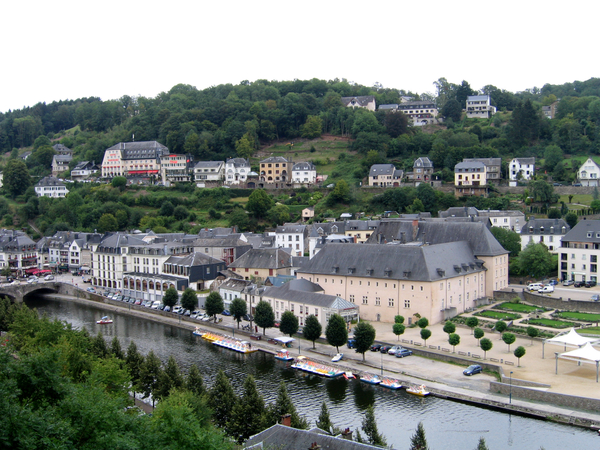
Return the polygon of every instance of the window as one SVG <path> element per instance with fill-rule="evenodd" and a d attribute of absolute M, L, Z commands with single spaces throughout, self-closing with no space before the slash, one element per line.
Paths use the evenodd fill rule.
<path fill-rule="evenodd" d="M 404 302 L 404 308 L 410 308 L 410 301 L 409 299 L 405 299 Z"/>
<path fill-rule="evenodd" d="M 375 305 L 378 306 L 380 306 L 380 298 L 378 297 L 376 297 L 375 301 Z"/>
<path fill-rule="evenodd" d="M 355 298 L 353 294 L 352 293 L 349 297 L 349 300 L 351 303 L 355 303 Z"/>
<path fill-rule="evenodd" d="M 394 307 L 394 300 L 393 298 L 389 298 L 388 301 L 388 306 L 390 307 Z"/>
<path fill-rule="evenodd" d="M 367 296 L 363 296 L 362 300 L 362 304 L 368 304 L 368 298 Z"/>

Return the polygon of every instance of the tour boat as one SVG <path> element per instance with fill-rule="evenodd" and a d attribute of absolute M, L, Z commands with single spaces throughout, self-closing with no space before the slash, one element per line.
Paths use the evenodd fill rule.
<path fill-rule="evenodd" d="M 246 354 L 251 353 L 258 351 L 258 347 L 252 347 L 251 342 L 239 340 L 235 338 L 225 337 L 221 337 L 221 339 L 215 340 L 212 343 L 218 346 L 233 350 L 237 352 Z"/>
<path fill-rule="evenodd" d="M 360 380 L 369 384 L 376 385 L 380 384 L 381 380 L 377 375 L 365 374 L 360 378 Z"/>
<path fill-rule="evenodd" d="M 338 353 L 332 358 L 332 362 L 338 362 L 343 358 L 344 354 L 342 353 Z"/>
<path fill-rule="evenodd" d="M 210 332 L 206 332 L 206 333 L 201 334 L 201 337 L 206 340 L 211 342 L 218 341 L 224 338 L 224 336 L 214 333 Z"/>
<path fill-rule="evenodd" d="M 339 370 L 333 367 L 328 366 L 303 358 L 304 359 L 297 358 L 296 362 L 290 367 L 310 373 L 330 378 L 336 377 L 344 374 L 344 371 Z"/>
<path fill-rule="evenodd" d="M 96 322 L 98 324 L 112 324 L 113 322 L 114 321 L 107 316 L 105 316 Z"/>
<path fill-rule="evenodd" d="M 281 350 L 275 355 L 275 359 L 282 361 L 293 361 L 294 359 L 289 353 L 289 351 L 284 349 L 285 350 Z"/>
<path fill-rule="evenodd" d="M 399 380 L 388 378 L 384 378 L 379 385 L 387 388 L 397 390 L 395 389 L 399 389 L 403 386 L 402 385 Z"/>
<path fill-rule="evenodd" d="M 200 330 L 197 326 L 194 331 L 192 333 L 193 335 L 198 336 L 203 336 L 204 333 L 200 331 Z"/>
<path fill-rule="evenodd" d="M 344 378 L 349 379 L 356 379 L 356 377 L 352 372 L 348 371 L 343 374 Z"/>
<path fill-rule="evenodd" d="M 415 395 L 423 397 L 427 396 L 431 393 L 430 392 L 426 390 L 425 385 L 415 386 L 408 387 L 405 392 Z"/>

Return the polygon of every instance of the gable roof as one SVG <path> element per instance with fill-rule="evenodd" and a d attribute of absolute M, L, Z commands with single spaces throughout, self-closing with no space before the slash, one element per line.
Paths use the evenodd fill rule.
<path fill-rule="evenodd" d="M 209 256 L 203 253 L 195 252 L 190 254 L 182 256 L 172 256 L 168 258 L 165 262 L 165 264 L 169 264 L 181 266 L 192 267 L 208 265 L 213 264 L 221 264 L 225 265 L 223 261 Z"/>
<path fill-rule="evenodd" d="M 514 158 L 513 161 L 518 161 L 520 165 L 535 165 L 535 157 L 528 157 L 526 158 Z"/>
<path fill-rule="evenodd" d="M 520 233 L 524 235 L 534 234 L 539 235 L 563 235 L 571 229 L 564 219 L 538 219 L 534 218 L 526 222 L 524 226 L 521 228 Z M 562 231 L 564 227 L 565 232 Z"/>
<path fill-rule="evenodd" d="M 433 164 L 428 157 L 420 157 L 415 160 L 415 161 L 413 165 L 413 168 L 421 167 L 426 168 L 433 168 Z"/>
<path fill-rule="evenodd" d="M 37 187 L 47 187 L 52 186 L 65 187 L 65 184 L 57 178 L 52 176 L 47 176 L 41 179 L 36 186 Z"/>
<path fill-rule="evenodd" d="M 195 169 L 206 168 L 219 168 L 224 165 L 224 161 L 198 161 L 194 166 Z"/>
<path fill-rule="evenodd" d="M 563 242 L 579 242 L 600 243 L 600 220 L 584 220 L 577 223 L 561 240 Z"/>
<path fill-rule="evenodd" d="M 370 177 L 376 176 L 387 175 L 402 177 L 403 171 L 397 168 L 392 164 L 375 164 L 371 166 L 369 174 Z"/>
<path fill-rule="evenodd" d="M 299 162 L 293 165 L 293 171 L 310 171 L 317 170 L 312 162 Z"/>
<path fill-rule="evenodd" d="M 350 104 L 354 102 L 355 103 L 362 107 L 366 107 L 369 103 L 376 101 L 375 100 L 374 96 L 355 96 L 353 97 L 343 97 L 342 96 L 341 101 L 344 106 L 348 106 Z"/>
<path fill-rule="evenodd" d="M 282 249 L 261 248 L 250 250 L 230 264 L 229 267 L 238 268 L 252 268 L 277 269 L 292 266 L 292 258 L 290 254 Z"/>
<path fill-rule="evenodd" d="M 266 287 L 263 296 L 283 300 L 302 303 L 306 305 L 316 306 L 333 309 L 335 304 L 339 309 L 357 308 L 357 305 L 343 299 L 334 295 L 324 294 L 324 289 L 319 285 L 304 279 L 293 279 L 279 286 Z"/>
<path fill-rule="evenodd" d="M 277 157 L 270 157 L 264 160 L 260 161 L 260 164 L 269 163 L 286 163 L 291 162 L 286 159 L 286 158 L 279 156 L 275 156 Z"/>

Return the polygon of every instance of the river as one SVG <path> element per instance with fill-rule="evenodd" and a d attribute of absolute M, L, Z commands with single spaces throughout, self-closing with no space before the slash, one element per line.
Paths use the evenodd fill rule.
<path fill-rule="evenodd" d="M 577 446 L 581 448 L 596 448 L 600 441 L 598 434 L 589 430 L 500 412 L 433 397 L 421 398 L 399 391 L 390 391 L 385 388 L 367 385 L 356 380 L 349 381 L 343 378 L 327 379 L 300 372 L 262 352 L 245 355 L 214 346 L 193 335 L 190 331 L 125 315 L 113 314 L 113 325 L 97 325 L 96 321 L 106 312 L 93 306 L 38 297 L 27 299 L 26 304 L 51 317 L 71 323 L 76 328 L 86 327 L 93 336 L 101 332 L 109 342 L 117 335 L 124 351 L 133 340 L 142 354 L 146 354 L 152 349 L 164 362 L 173 354 L 184 372 L 192 363 L 196 364 L 209 387 L 218 370 L 222 370 L 228 375 L 235 390 L 239 392 L 247 373 L 254 376 L 259 390 L 268 403 L 275 400 L 279 383 L 285 381 L 290 395 L 298 411 L 313 425 L 319 414 L 323 400 L 327 403 L 332 423 L 341 428 L 359 429 L 366 408 L 374 403 L 378 429 L 395 449 L 407 448 L 419 422 L 423 422 L 430 450 L 461 449 L 476 449 L 479 437 L 484 437 L 490 450 L 516 449 L 522 450 L 560 450 Z"/>

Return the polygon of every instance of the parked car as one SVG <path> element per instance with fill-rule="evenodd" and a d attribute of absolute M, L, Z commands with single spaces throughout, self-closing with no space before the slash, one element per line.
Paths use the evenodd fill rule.
<path fill-rule="evenodd" d="M 94 288 L 92 287 L 88 287 L 86 290 L 91 293 L 95 293 L 96 292 Z"/>
<path fill-rule="evenodd" d="M 142 304 L 142 300 L 140 299 L 136 299 L 135 303 L 133 304 L 137 305 L 141 305 Z"/>
<path fill-rule="evenodd" d="M 581 183 L 573 183 L 572 186 L 579 187 L 583 186 L 582 185 Z"/>
<path fill-rule="evenodd" d="M 171 310 L 171 307 L 169 306 L 165 306 L 163 310 L 163 311 L 168 312 L 172 311 Z"/>
<path fill-rule="evenodd" d="M 388 354 L 393 355 L 398 351 L 402 349 L 402 346 L 392 346 L 387 352 Z"/>
<path fill-rule="evenodd" d="M 529 291 L 538 291 L 543 287 L 544 287 L 543 283 L 530 283 L 528 286 Z"/>
<path fill-rule="evenodd" d="M 595 294 L 591 296 L 591 300 L 594 301 L 600 301 L 600 296 L 599 294 Z"/>
<path fill-rule="evenodd" d="M 160 301 L 156 300 L 158 301 L 154 301 L 151 306 L 152 309 L 158 309 L 161 304 L 161 301 Z"/>
<path fill-rule="evenodd" d="M 401 348 L 401 349 L 395 352 L 395 356 L 401 358 L 407 356 L 409 356 L 413 354 L 412 350 L 407 349 L 405 348 Z"/>
<path fill-rule="evenodd" d="M 463 371 L 463 374 L 469 376 L 482 372 L 482 367 L 479 365 L 470 365 L 468 368 Z"/>
<path fill-rule="evenodd" d="M 49 274 L 44 277 L 45 282 L 46 281 L 51 281 L 55 279 L 54 275 L 50 274 Z"/>
<path fill-rule="evenodd" d="M 550 293 L 554 292 L 554 286 L 552 285 L 546 285 L 538 290 L 538 293 L 542 294 L 545 293 Z"/>
<path fill-rule="evenodd" d="M 230 311 L 226 309 L 226 311 L 225 309 L 222 313 L 222 315 L 227 316 L 231 316 L 231 315 Z"/>
<path fill-rule="evenodd" d="M 200 311 L 196 310 L 193 310 L 190 314 L 190 318 L 192 319 L 196 319 L 200 315 Z"/>
<path fill-rule="evenodd" d="M 129 303 L 131 304 L 135 304 L 136 300 L 136 298 L 134 297 L 130 297 L 129 299 Z"/>
<path fill-rule="evenodd" d="M 574 284 L 574 281 L 572 280 L 564 280 L 562 284 L 564 285 L 562 286 L 570 286 Z"/>
<path fill-rule="evenodd" d="M 371 344 L 370 350 L 373 351 L 379 351 L 381 349 L 382 345 L 380 344 L 373 344 L 372 346 Z"/>
<path fill-rule="evenodd" d="M 558 280 L 554 279 L 550 279 L 552 280 L 549 280 L 548 284 L 554 286 L 558 285 L 559 284 Z"/>
<path fill-rule="evenodd" d="M 573 285 L 576 289 L 577 288 L 584 286 L 584 282 L 582 281 L 575 281 Z"/>
<path fill-rule="evenodd" d="M 593 287 L 597 285 L 596 281 L 592 280 L 589 280 L 585 282 L 585 287 L 588 288 L 589 288 Z"/>
<path fill-rule="evenodd" d="M 382 347 L 381 345 L 380 352 L 383 353 L 388 353 L 389 349 L 390 349 L 393 347 L 388 345 L 383 345 Z"/>
<path fill-rule="evenodd" d="M 207 322 L 211 320 L 211 316 L 210 316 L 206 314 L 205 314 L 203 318 L 200 320 Z"/>
<path fill-rule="evenodd" d="M 179 312 L 182 308 L 180 305 L 175 305 L 174 307 L 173 305 L 172 311 L 173 313 L 178 314 Z"/>
<path fill-rule="evenodd" d="M 35 276 L 34 276 L 27 278 L 27 283 L 33 284 L 38 282 L 39 280 L 39 278 Z"/>
<path fill-rule="evenodd" d="M 356 347 L 356 343 L 355 339 L 348 339 L 347 343 L 347 347 L 350 348 L 354 348 Z"/>
<path fill-rule="evenodd" d="M 253 321 L 253 316 L 250 314 L 245 314 L 243 317 L 244 320 L 247 321 Z"/>
<path fill-rule="evenodd" d="M 562 186 L 562 183 L 555 182 L 554 184 L 553 182 L 553 186 Z"/>
<path fill-rule="evenodd" d="M 280 323 L 279 321 L 275 321 L 274 323 L 274 327 L 278 328 L 280 327 Z"/>

